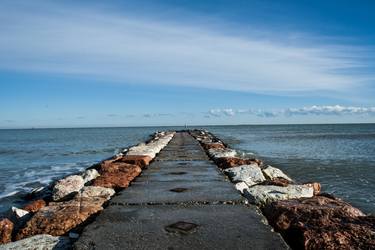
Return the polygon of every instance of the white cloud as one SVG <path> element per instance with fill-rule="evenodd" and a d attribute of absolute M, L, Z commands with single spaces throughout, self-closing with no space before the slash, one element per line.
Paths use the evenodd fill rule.
<path fill-rule="evenodd" d="M 144 19 L 127 15 L 126 10 L 121 14 L 89 9 L 82 10 L 76 6 L 56 5 L 38 1 L 26 2 L 5 2 L 0 10 L 0 69 L 70 75 L 136 84 L 140 83 L 178 85 L 218 89 L 263 92 L 328 91 L 346 90 L 360 86 L 375 76 L 359 76 L 343 72 L 366 66 L 360 55 L 371 54 L 366 48 L 360 50 L 356 47 L 335 45 L 309 44 L 291 45 L 272 37 L 272 29 L 266 41 L 250 35 L 240 37 L 206 27 L 203 22 L 201 26 Z"/>
<path fill-rule="evenodd" d="M 336 106 L 317 106 L 315 105 L 310 107 L 296 108 L 290 108 L 285 110 L 284 113 L 287 115 L 312 115 L 310 114 L 317 115 L 349 115 L 370 114 L 375 114 L 375 107 L 355 107 L 335 105 Z"/>
<path fill-rule="evenodd" d="M 239 110 L 232 109 L 212 109 L 208 111 L 206 115 L 210 117 L 215 116 L 213 117 L 229 116 L 226 111 L 230 110 L 230 116 L 239 115 L 252 115 L 260 117 L 273 118 L 271 117 L 286 116 L 309 115 L 375 115 L 375 107 L 356 107 L 335 105 L 333 106 L 322 106 L 314 105 L 314 106 L 298 108 L 291 108 L 275 110 L 251 109 L 237 109 Z"/>

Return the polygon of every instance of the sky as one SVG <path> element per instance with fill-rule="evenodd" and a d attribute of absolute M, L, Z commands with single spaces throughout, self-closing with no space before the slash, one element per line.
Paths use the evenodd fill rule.
<path fill-rule="evenodd" d="M 85 1 L 1 0 L 0 5 L 0 128 L 127 126 L 273 124 L 326 123 L 362 123 L 375 122 L 375 14 L 375 1 L 323 0 L 307 1 L 233 0 L 174 0 Z"/>

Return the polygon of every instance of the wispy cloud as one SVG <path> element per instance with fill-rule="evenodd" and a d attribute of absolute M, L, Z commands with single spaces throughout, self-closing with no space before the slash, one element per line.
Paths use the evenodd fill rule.
<path fill-rule="evenodd" d="M 289 108 L 283 112 L 287 115 L 311 115 L 309 114 L 318 115 L 348 115 L 369 114 L 375 114 L 375 107 L 355 107 L 335 105 L 336 106 L 316 106 L 315 104 L 315 106 L 299 108 Z"/>
<path fill-rule="evenodd" d="M 280 42 L 278 38 L 272 37 L 272 30 L 268 30 L 269 36 L 263 40 L 249 34 L 245 36 L 231 35 L 225 32 L 209 28 L 203 23 L 199 27 L 183 23 L 175 23 L 132 17 L 125 12 L 121 14 L 71 6 L 60 4 L 47 4 L 43 1 L 21 2 L 5 1 L 2 5 L 0 12 L 0 69 L 85 76 L 84 77 L 129 83 L 166 84 L 229 90 L 251 91 L 260 92 L 329 91 L 346 90 L 361 86 L 374 78 L 374 74 L 360 75 L 345 73 L 368 66 L 364 59 L 369 54 L 375 54 L 370 48 L 361 48 L 336 44 L 325 45 L 321 44 L 291 43 Z M 227 115 L 233 115 L 228 109 Z"/>
<path fill-rule="evenodd" d="M 213 117 L 231 116 L 238 115 L 254 115 L 260 117 L 264 117 L 269 118 L 281 116 L 289 116 L 312 115 L 375 115 L 375 107 L 357 107 L 336 105 L 330 106 L 322 106 L 314 105 L 314 106 L 298 108 L 291 108 L 275 110 L 251 109 L 216 109 L 212 109 L 207 112 L 205 116 L 206 118 Z M 229 114 L 228 110 L 230 110 Z"/>

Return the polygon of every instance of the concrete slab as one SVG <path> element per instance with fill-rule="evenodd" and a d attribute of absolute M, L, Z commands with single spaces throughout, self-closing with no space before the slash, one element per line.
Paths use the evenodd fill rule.
<path fill-rule="evenodd" d="M 197 153 L 191 152 L 193 153 L 188 152 L 176 151 L 172 151 L 164 152 L 166 151 L 161 151 L 158 156 L 157 155 L 156 161 L 170 161 L 179 160 L 179 161 L 183 160 L 187 161 L 200 160 L 207 160 L 209 159 L 207 155 L 204 153 L 203 152 Z"/>
<path fill-rule="evenodd" d="M 137 177 L 135 181 L 138 182 L 142 182 L 165 181 L 220 181 L 226 178 L 217 168 L 207 167 L 196 168 L 188 167 L 174 167 L 172 168 L 167 168 L 149 169 L 148 171 L 144 171 L 141 176 Z"/>
<path fill-rule="evenodd" d="M 177 160 L 175 161 L 155 161 L 148 167 L 147 171 L 158 171 L 164 169 L 176 169 L 182 167 L 186 167 L 191 169 L 192 171 L 201 169 L 206 168 L 218 169 L 218 167 L 211 161 L 189 161 Z"/>
<path fill-rule="evenodd" d="M 110 206 L 91 225 L 87 226 L 82 235 L 75 244 L 75 249 L 183 249 L 289 249 L 279 235 L 271 231 L 271 227 L 261 222 L 263 218 L 254 207 L 247 207 L 243 205 L 177 206 L 167 205 L 169 206 Z"/>
<path fill-rule="evenodd" d="M 244 199 L 238 192 L 231 183 L 224 180 L 218 181 L 203 181 L 199 182 L 191 181 L 176 181 L 154 182 L 133 182 L 130 187 L 121 192 L 120 194 L 111 200 L 111 204 L 165 204 L 188 203 L 216 203 L 220 202 L 233 203 L 240 203 L 244 202 Z"/>
<path fill-rule="evenodd" d="M 87 226 L 75 245 L 75 249 L 204 249 L 289 249 L 279 235 L 271 231 L 271 227 L 262 223 L 265 219 L 254 206 L 244 205 L 244 199 L 212 161 L 210 161 L 197 141 L 187 133 L 176 133 L 168 145 L 158 154 L 156 158 L 131 185 L 111 200 L 108 207 L 99 215 L 93 223 Z"/>

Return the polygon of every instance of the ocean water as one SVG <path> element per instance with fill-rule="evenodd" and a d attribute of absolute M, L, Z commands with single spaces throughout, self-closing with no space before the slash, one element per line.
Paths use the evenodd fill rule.
<path fill-rule="evenodd" d="M 268 164 L 278 167 L 298 182 L 316 181 L 322 183 L 322 191 L 330 193 L 347 201 L 367 213 L 375 214 L 375 124 L 339 124 L 335 125 L 281 125 L 213 127 L 209 130 L 236 149 L 242 150 L 246 153 L 254 153 Z"/>
<path fill-rule="evenodd" d="M 266 125 L 232 126 L 210 126 L 204 127 L 222 139 L 232 147 L 241 151 L 245 154 L 255 154 L 269 164 L 280 168 L 293 178 L 300 182 L 317 181 L 321 183 L 324 191 L 345 199 L 365 212 L 375 214 L 375 124 L 354 124 L 352 125 Z M 45 185 L 56 179 L 81 170 L 120 151 L 124 148 L 146 140 L 156 130 L 181 129 L 183 127 L 140 127 L 138 128 L 97 128 L 61 129 L 0 130 L 0 212 L 4 211 L 13 205 L 20 206 L 23 201 L 21 197 L 34 188 Z"/>

